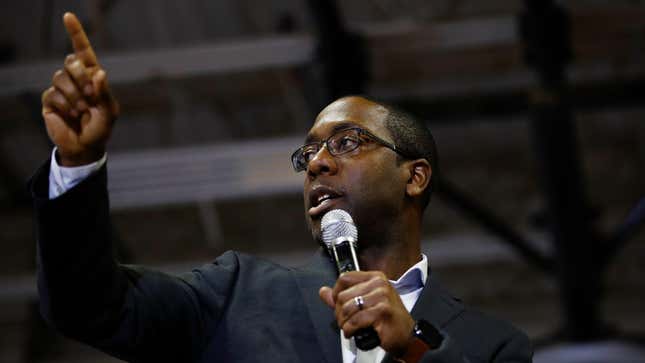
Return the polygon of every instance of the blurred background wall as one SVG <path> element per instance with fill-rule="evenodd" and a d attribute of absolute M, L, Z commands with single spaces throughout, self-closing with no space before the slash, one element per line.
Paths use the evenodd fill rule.
<path fill-rule="evenodd" d="M 341 94 L 362 93 L 400 106 L 425 120 L 437 139 L 444 180 L 425 217 L 424 249 L 436 274 L 466 303 L 509 320 L 529 334 L 538 349 L 584 342 L 583 350 L 593 351 L 593 344 L 607 340 L 643 344 L 645 321 L 642 301 L 645 297 L 645 236 L 642 232 L 645 187 L 645 2 L 636 0 L 540 1 L 411 0 L 281 1 L 235 0 L 207 1 L 44 0 L 0 3 L 0 330 L 0 362 L 114 362 L 106 355 L 65 339 L 47 328 L 37 313 L 34 268 L 35 249 L 30 202 L 23 184 L 52 151 L 40 115 L 40 95 L 71 49 L 61 19 L 64 11 L 73 11 L 81 18 L 123 108 L 109 147 L 109 173 L 114 225 L 122 261 L 151 265 L 172 272 L 185 271 L 232 248 L 291 265 L 303 263 L 316 247 L 304 225 L 301 191 L 302 177 L 291 172 L 289 158 L 323 105 Z"/>

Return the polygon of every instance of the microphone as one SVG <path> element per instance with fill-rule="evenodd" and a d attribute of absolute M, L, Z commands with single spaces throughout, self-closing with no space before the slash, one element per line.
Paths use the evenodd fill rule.
<path fill-rule="evenodd" d="M 339 274 L 349 271 L 360 271 L 356 252 L 358 232 L 351 216 L 346 211 L 339 209 L 328 211 L 323 217 L 321 223 L 322 238 L 327 247 L 328 251 L 335 261 Z M 365 351 L 372 349 L 381 344 L 377 332 L 371 327 L 358 329 L 354 335 L 355 344 L 358 348 Z"/>

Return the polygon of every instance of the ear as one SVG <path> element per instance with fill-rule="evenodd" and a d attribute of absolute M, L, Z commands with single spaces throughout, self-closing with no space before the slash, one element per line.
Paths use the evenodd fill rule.
<path fill-rule="evenodd" d="M 425 159 L 417 159 L 406 162 L 409 173 L 409 177 L 406 186 L 406 194 L 411 197 L 415 198 L 420 196 L 428 186 L 432 176 L 432 170 L 429 162 Z"/>

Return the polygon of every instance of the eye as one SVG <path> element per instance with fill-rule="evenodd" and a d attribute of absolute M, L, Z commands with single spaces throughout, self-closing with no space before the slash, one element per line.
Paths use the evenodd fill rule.
<path fill-rule="evenodd" d="M 311 145 L 304 147 L 302 151 L 302 158 L 305 162 L 306 163 L 310 162 L 317 153 L 318 149 L 317 145 Z"/>
<path fill-rule="evenodd" d="M 352 150 L 358 147 L 360 143 L 360 141 L 357 136 L 351 135 L 346 135 L 336 141 L 336 145 L 339 153 L 347 152 Z"/>

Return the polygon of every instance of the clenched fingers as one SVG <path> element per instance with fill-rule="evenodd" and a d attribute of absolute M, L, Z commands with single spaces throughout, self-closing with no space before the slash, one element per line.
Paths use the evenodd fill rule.
<path fill-rule="evenodd" d="M 70 130 L 78 131 L 80 127 L 79 120 L 79 112 L 74 110 L 65 96 L 53 86 L 43 92 L 42 97 L 42 114 L 45 120 L 48 124 L 54 121 L 58 124 L 62 122 L 66 124 Z"/>
<path fill-rule="evenodd" d="M 349 299 L 367 292 L 380 286 L 390 286 L 388 279 L 381 271 L 352 271 L 340 275 L 333 289 L 332 294 L 337 307 L 339 303 L 342 304 Z"/>
<path fill-rule="evenodd" d="M 70 113 L 72 117 L 77 117 L 87 109 L 87 105 L 76 85 L 65 71 L 59 70 L 54 73 L 52 82 L 53 86 L 66 98 L 71 108 Z"/>
<path fill-rule="evenodd" d="M 336 298 L 340 292 L 360 283 L 376 278 L 386 282 L 388 281 L 386 276 L 382 272 L 378 271 L 353 271 L 349 272 L 345 272 L 339 276 L 333 289 L 333 294 Z"/>
<path fill-rule="evenodd" d="M 75 54 L 71 54 L 66 57 L 64 64 L 65 69 L 77 87 L 80 92 L 86 97 L 90 97 L 93 93 L 91 77 L 91 72 Z"/>
<path fill-rule="evenodd" d="M 383 301 L 388 301 L 389 297 L 389 291 L 388 287 L 375 281 L 375 282 L 370 281 L 370 283 L 363 284 L 358 288 L 350 292 L 343 291 L 339 296 L 336 306 L 335 313 L 338 324 L 342 326 L 351 318 L 362 311 L 368 310 L 372 307 Z M 357 299 L 362 298 L 362 304 L 359 305 Z"/>
<path fill-rule="evenodd" d="M 370 327 L 376 328 L 378 322 L 388 319 L 388 316 L 392 314 L 389 311 L 390 308 L 386 302 L 381 301 L 374 305 L 363 309 L 353 314 L 346 320 L 339 325 L 345 337 L 349 338 L 353 336 L 357 330 Z"/>
<path fill-rule="evenodd" d="M 59 90 L 52 86 L 43 92 L 42 97 L 43 112 L 55 112 L 59 114 L 62 118 L 67 119 L 73 118 L 70 113 L 72 108 L 67 99 Z"/>

